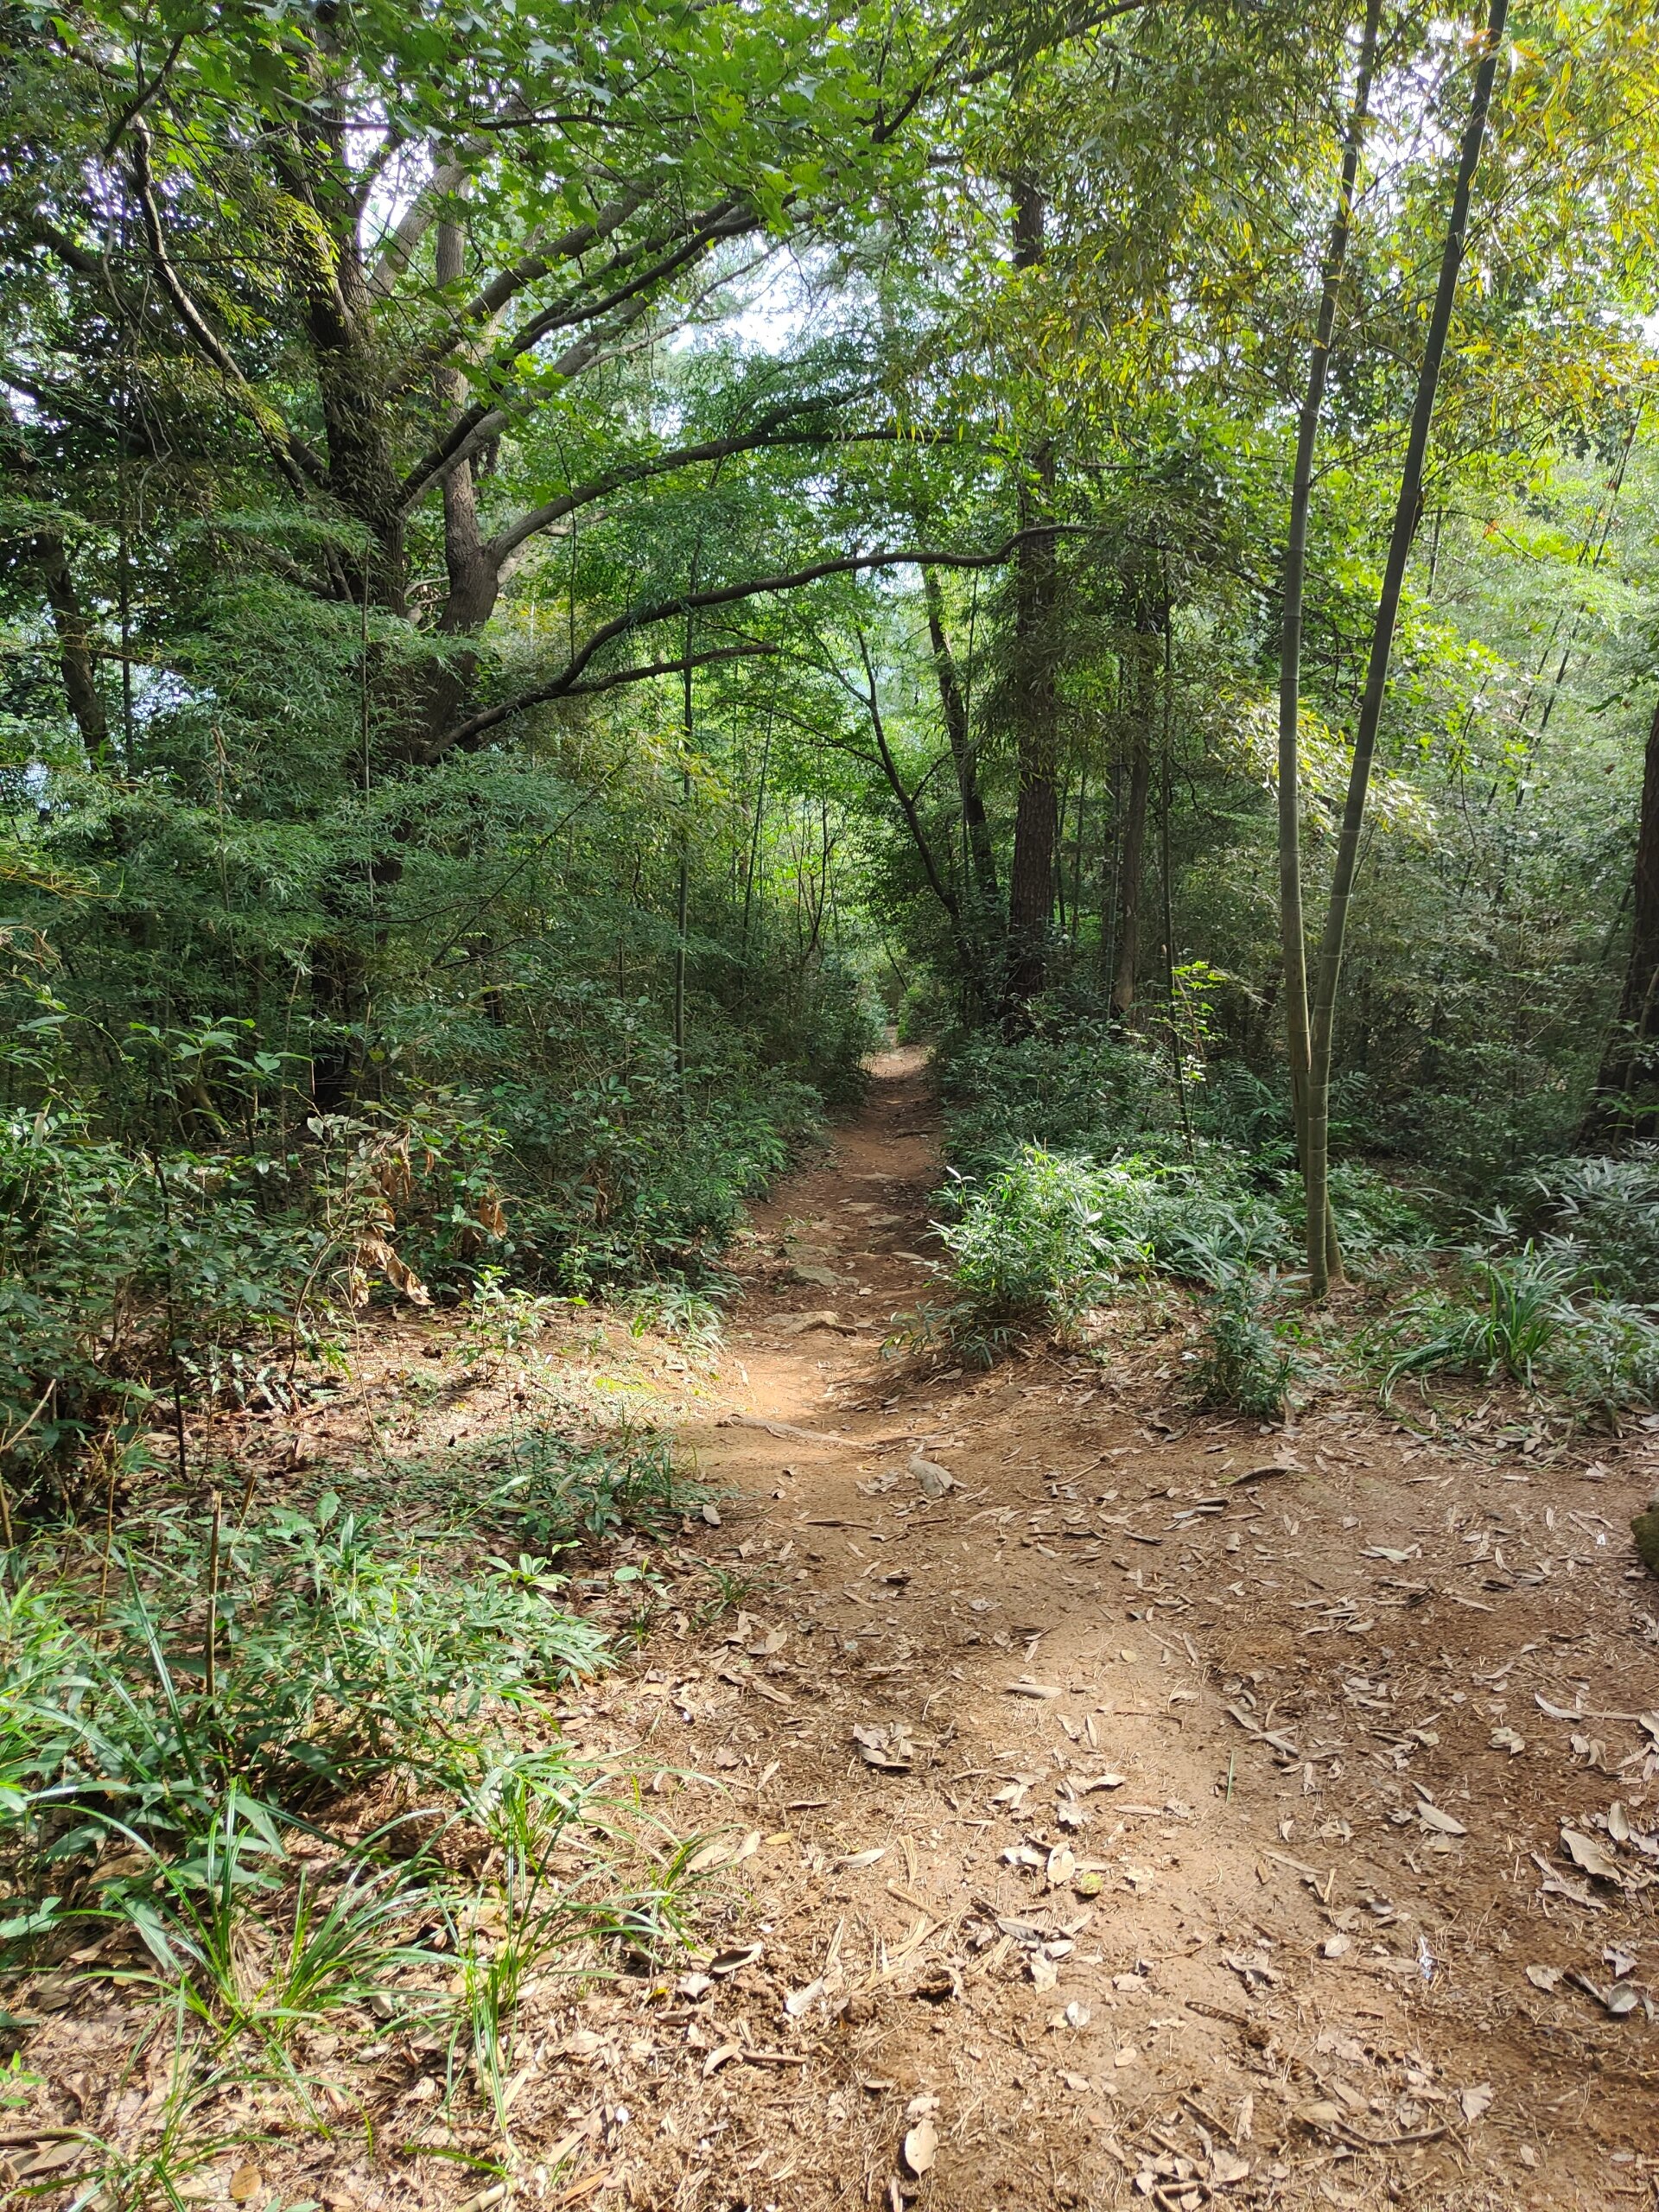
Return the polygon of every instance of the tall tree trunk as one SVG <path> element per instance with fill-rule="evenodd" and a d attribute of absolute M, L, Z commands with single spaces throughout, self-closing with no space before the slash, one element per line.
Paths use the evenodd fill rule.
<path fill-rule="evenodd" d="M 986 914 L 995 910 L 998 896 L 996 866 L 988 815 L 978 783 L 976 749 L 972 742 L 966 701 L 944 621 L 943 597 L 937 569 L 925 565 L 921 571 L 933 659 L 940 697 L 942 715 L 956 772 L 963 823 L 976 899 Z"/>
<path fill-rule="evenodd" d="M 444 544 L 448 592 L 438 628 L 442 633 L 465 635 L 480 630 L 493 611 L 499 588 L 499 571 L 485 544 L 479 525 L 474 465 L 470 459 L 461 461 L 442 480 Z M 428 746 L 436 747 L 463 715 L 477 669 L 477 653 L 464 648 L 435 664 L 428 686 L 423 717 Z M 435 228 L 435 271 L 440 288 L 458 283 L 464 273 L 465 232 L 450 210 Z M 434 381 L 442 420 L 454 423 L 467 404 L 467 383 L 461 368 L 447 364 L 435 372 Z"/>
<path fill-rule="evenodd" d="M 1507 17 L 1508 0 L 1491 0 L 1459 165 L 1437 287 L 1417 388 L 1380 597 L 1372 630 L 1370 656 L 1311 1009 L 1310 1065 L 1304 1151 L 1311 1294 L 1320 1298 L 1341 1268 L 1331 1267 L 1324 1227 L 1329 1204 L 1328 1159 L 1329 1112 L 1333 1029 L 1348 913 L 1352 894 L 1370 777 L 1386 690 L 1392 639 L 1420 504 L 1424 466 L 1438 384 L 1465 248 L 1472 185 L 1481 153 L 1499 48 Z"/>
<path fill-rule="evenodd" d="M 60 671 L 67 702 L 90 761 L 97 761 L 106 750 L 109 731 L 107 711 L 98 683 L 91 631 L 80 603 L 62 537 L 54 533 L 41 533 L 30 541 L 29 555 L 40 576 L 54 621 Z"/>
<path fill-rule="evenodd" d="M 1659 1135 L 1659 707 L 1656 703 L 1647 741 L 1631 898 L 1633 927 L 1624 982 L 1615 1025 L 1608 1039 L 1580 1139 L 1586 1146 L 1618 1139 Z"/>
<path fill-rule="evenodd" d="M 283 233 L 289 252 L 289 275 L 301 296 L 326 437 L 327 490 L 372 540 L 366 556 L 345 565 L 351 590 L 401 619 L 407 612 L 408 563 L 401 474 L 390 435 L 397 413 L 386 388 L 385 362 L 356 233 L 355 210 L 348 196 L 319 190 L 319 180 L 344 175 L 342 120 L 318 84 L 319 96 L 294 134 L 272 131 L 264 143 L 281 188 L 312 212 L 316 224 L 290 224 Z"/>
<path fill-rule="evenodd" d="M 38 576 L 52 617 L 65 699 L 89 759 L 96 760 L 104 753 L 109 735 L 108 714 L 98 682 L 92 633 L 80 601 L 64 538 L 59 531 L 49 530 L 32 533 L 16 544 L 16 556 Z M 41 499 L 29 450 L 10 405 L 0 397 L 0 467 L 15 480 L 25 499 Z"/>
<path fill-rule="evenodd" d="M 1143 887 L 1147 817 L 1150 780 L 1154 684 L 1151 632 L 1144 614 L 1136 632 L 1136 653 L 1134 677 L 1134 737 L 1122 830 L 1116 969 L 1112 994 L 1112 1007 L 1121 1017 L 1128 1014 L 1134 1006 L 1139 951 L 1139 916 Z"/>
<path fill-rule="evenodd" d="M 1133 1008 L 1139 950 L 1139 912 L 1143 887 L 1146 823 L 1150 782 L 1151 748 L 1147 732 L 1137 729 L 1132 757 L 1123 830 L 1116 969 L 1111 1004 L 1117 1014 L 1124 1016 Z"/>
<path fill-rule="evenodd" d="M 1122 852 L 1123 778 L 1122 761 L 1115 761 L 1112 767 L 1110 798 L 1100 852 L 1099 943 L 1099 978 L 1102 989 L 1109 992 L 1116 973 L 1116 929 Z"/>
<path fill-rule="evenodd" d="M 693 618 L 689 610 L 685 620 L 685 644 L 683 693 L 682 760 L 676 901 L 676 933 L 672 978 L 672 1039 L 680 1116 L 686 1119 L 686 998 L 690 869 L 690 816 L 692 786 L 691 756 L 695 734 L 692 658 Z"/>
<path fill-rule="evenodd" d="M 1310 1031 L 1300 842 L 1299 719 L 1307 527 L 1315 446 L 1351 222 L 1353 200 L 1376 55 L 1382 0 L 1368 0 L 1354 97 L 1344 145 L 1337 208 L 1328 245 L 1306 394 L 1300 418 L 1283 575 L 1283 613 L 1279 702 L 1278 846 L 1281 922 L 1287 1046 L 1294 1115 L 1299 1152 L 1306 1164 L 1306 1096 L 1310 1061 Z M 1319 1230 L 1326 1245 L 1326 1267 L 1338 1256 L 1328 1205 Z"/>
<path fill-rule="evenodd" d="M 1014 585 L 1014 696 L 1018 791 L 1008 899 L 1008 950 L 1005 995 L 1008 1011 L 1015 1012 L 1045 988 L 1058 829 L 1057 792 L 1058 721 L 1055 672 L 1057 569 L 1054 537 L 1039 531 L 1021 539 L 1016 553 Z M 1023 173 L 1013 181 L 1014 266 L 1021 270 L 1037 267 L 1045 257 L 1045 201 L 1035 182 Z M 1019 526 L 1027 531 L 1050 516 L 1054 473 L 1052 450 L 1045 440 L 1035 454 L 1019 502 Z"/>
<path fill-rule="evenodd" d="M 1084 843 L 1089 793 L 1089 776 L 1087 761 L 1081 767 L 1071 874 L 1071 932 L 1074 963 L 1080 954 L 1082 924 L 1082 893 L 1084 867 Z"/>

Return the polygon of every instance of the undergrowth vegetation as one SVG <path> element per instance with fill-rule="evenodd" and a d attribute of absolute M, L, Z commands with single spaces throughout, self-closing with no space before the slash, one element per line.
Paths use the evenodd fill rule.
<path fill-rule="evenodd" d="M 973 1034 L 946 1048 L 941 1068 L 952 1179 L 941 1195 L 956 1301 L 931 1313 L 927 1332 L 964 1358 L 987 1365 L 1033 1325 L 1086 1341 L 1090 1309 L 1154 1275 L 1187 1291 L 1196 1339 L 1183 1364 L 1196 1400 L 1276 1418 L 1294 1389 L 1364 1379 L 1390 1395 L 1404 1377 L 1503 1378 L 1595 1418 L 1659 1399 L 1659 1170 L 1652 1147 L 1564 1159 L 1513 1178 L 1504 1208 L 1478 1215 L 1445 1186 L 1403 1188 L 1363 1162 L 1344 1161 L 1331 1178 L 1336 1232 L 1351 1270 L 1387 1309 L 1314 1351 L 1296 1306 L 1306 1211 L 1287 1132 L 1234 1068 L 1211 1084 L 1201 1063 L 1175 1072 L 1158 1039 L 1090 1018 L 1049 1020 L 1013 1041 Z"/>
<path fill-rule="evenodd" d="M 1658 1389 L 1659 1030 L 1659 477 L 1652 0 L 1561 0 L 1519 18 L 1298 0 L 1017 7 L 727 0 L 372 8 L 61 1 L 8 11 L 0 63 L 0 1846 L 19 1955 L 147 1977 L 175 2040 L 163 2098 L 85 2180 L 76 2212 L 171 2204 L 244 2063 L 282 2069 L 310 2126 L 340 2119 L 306 2076 L 292 2024 L 331 2006 L 421 2023 L 505 2126 L 517 1994 L 547 1958 L 671 1936 L 696 1861 L 568 1750 L 546 1707 L 664 1609 L 661 1532 L 716 1505 L 536 1340 L 550 1320 L 656 1340 L 675 1371 L 707 1373 L 744 1205 L 857 1099 L 886 1020 L 945 1042 L 951 1287 L 912 1338 L 983 1364 L 1038 1330 L 1108 1358 L 1114 1333 L 1169 1336 L 1159 1381 L 1268 1421 L 1329 1384 L 1525 1391 L 1608 1421 Z M 395 1421 L 308 1489 L 300 1429 L 416 1308 L 435 1310 L 461 1375 L 402 1376 Z M 292 1483 L 237 1456 L 264 1420 L 289 1422 Z M 402 1420 L 499 1387 L 495 1427 Z"/>
<path fill-rule="evenodd" d="M 134 1517 L 59 1521 L 0 1560 L 0 1974 L 74 1967 L 144 1999 L 170 2050 L 160 2106 L 118 2145 L 82 2138 L 75 2177 L 83 2201 L 133 2209 L 174 2201 L 194 2171 L 236 2146 L 215 2120 L 225 2097 L 254 2094 L 321 2133 L 367 2125 L 342 2108 L 316 2069 L 315 2037 L 334 2022 L 360 2036 L 370 2020 L 444 2057 L 444 2104 L 480 2101 L 505 2139 L 520 1998 L 531 1978 L 566 1973 L 576 1986 L 683 1942 L 709 1848 L 645 1810 L 626 1769 L 593 1763 L 549 1726 L 549 1708 L 614 1662 L 614 1630 L 648 1621 L 667 1592 L 651 1552 L 705 1494 L 677 1475 L 663 1439 L 625 1428 L 601 1441 L 512 1423 L 466 1451 L 385 1470 L 401 1513 L 355 1509 L 326 1489 L 308 1506 L 156 1495 Z"/>
<path fill-rule="evenodd" d="M 498 1090 L 486 1103 L 407 1083 L 396 1102 L 361 1101 L 352 1113 L 316 1114 L 280 1085 L 281 1064 L 226 1026 L 172 1054 L 208 1105 L 181 1117 L 191 1142 L 152 1143 L 120 1125 L 108 1096 L 77 1088 L 32 1045 L 0 1052 L 16 1103 L 0 1116 L 0 1478 L 54 1510 L 88 1444 L 112 1430 L 130 1436 L 156 1402 L 179 1395 L 193 1405 L 286 1402 L 296 1358 L 336 1349 L 373 1305 L 438 1302 L 505 1317 L 508 1294 L 594 1296 L 620 1285 L 637 1313 L 707 1336 L 715 1325 L 719 1256 L 740 1218 L 741 1198 L 778 1172 L 816 1126 L 823 1100 L 805 1084 L 774 1080 L 760 1096 L 743 1075 L 686 1118 L 644 1071 L 598 1101 L 569 1096 L 531 1143 L 518 1102 Z M 246 1099 L 250 1126 L 232 1128 L 220 1075 L 268 1058 L 269 1090 Z M 118 1046 L 119 1067 L 132 1074 L 134 1051 Z"/>

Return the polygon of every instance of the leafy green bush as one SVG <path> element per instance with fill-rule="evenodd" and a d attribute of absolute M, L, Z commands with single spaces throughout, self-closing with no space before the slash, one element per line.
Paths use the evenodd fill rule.
<path fill-rule="evenodd" d="M 1466 1282 L 1480 1301 L 1471 1306 L 1435 1293 L 1409 1301 L 1393 1325 L 1394 1334 L 1415 1333 L 1418 1340 L 1400 1351 L 1388 1372 L 1390 1384 L 1403 1374 L 1440 1370 L 1487 1377 L 1502 1373 L 1530 1388 L 1541 1363 L 1573 1315 L 1566 1296 L 1573 1272 L 1558 1255 L 1538 1252 L 1529 1243 L 1521 1254 L 1495 1258 L 1470 1255 L 1465 1260 Z"/>
<path fill-rule="evenodd" d="M 281 1153 L 140 1151 L 94 1133 L 90 1101 L 61 1099 L 0 1119 L 0 1464 L 26 1502 L 54 1508 L 63 1471 L 86 1440 L 109 1428 L 130 1432 L 154 1395 L 176 1389 L 204 1400 L 281 1391 L 280 1369 L 344 1313 L 391 1290 L 425 1300 L 424 1272 L 454 1280 L 496 1236 L 492 1130 L 445 1098 L 429 1098 L 411 1113 L 310 1117 L 302 1144 Z"/>
<path fill-rule="evenodd" d="M 1295 1354 L 1275 1333 L 1266 1316 L 1274 1285 L 1243 1270 L 1228 1270 L 1201 1299 L 1202 1350 L 1192 1372 L 1194 1391 L 1199 1404 L 1231 1408 L 1255 1419 L 1275 1419 L 1283 1412 L 1287 1391 L 1301 1365 Z"/>
<path fill-rule="evenodd" d="M 506 1527 L 522 1552 L 544 1560 L 577 1544 L 598 1545 L 630 1527 L 659 1531 L 705 1494 L 677 1477 L 667 1439 L 646 1434 L 609 1440 L 602 1446 L 581 1446 L 558 1431 L 533 1427 L 487 1447 L 469 1462 L 484 1479 L 467 1501 L 471 1513 L 481 1527 Z"/>
<path fill-rule="evenodd" d="M 1621 1156 L 1594 1155 L 1562 1159 L 1533 1173 L 1523 1202 L 1525 1216 L 1543 1224 L 1576 1256 L 1582 1275 L 1611 1297 L 1638 1298 L 1659 1287 L 1659 1146 L 1640 1143 Z"/>
<path fill-rule="evenodd" d="M 210 1161 L 194 1154 L 145 1157 L 94 1137 L 74 1115 L 46 1111 L 0 1120 L 0 1455 L 26 1471 L 49 1464 L 54 1454 L 126 1407 L 142 1408 L 157 1364 L 179 1360 L 200 1375 L 230 1346 L 280 1328 L 293 1318 L 296 1290 L 316 1262 L 321 1237 L 300 1218 L 263 1217 L 253 1162 Z"/>
<path fill-rule="evenodd" d="M 1580 1298 L 1574 1300 L 1572 1323 L 1552 1350 L 1548 1364 L 1552 1376 L 1571 1400 L 1590 1412 L 1608 1414 L 1659 1404 L 1659 1316 L 1652 1306 L 1643 1306 L 1612 1299 Z"/>
<path fill-rule="evenodd" d="M 1014 1039 L 980 1032 L 956 1042 L 940 1065 L 949 1157 L 964 1175 L 988 1176 L 1028 1143 L 1052 1152 L 1109 1159 L 1134 1141 L 1137 1132 L 1168 1122 L 1166 1071 L 1149 1052 L 1104 1020 L 1083 1018 L 1055 1034 L 1039 1027 Z"/>
<path fill-rule="evenodd" d="M 976 1313 L 993 1319 L 1034 1319 L 1046 1313 L 1065 1324 L 1076 1317 L 1122 1269 L 1145 1261 L 1145 1247 L 1135 1238 L 1135 1220 L 1141 1210 L 1138 1179 L 1127 1168 L 1099 1168 L 1086 1160 L 1027 1144 L 1012 1162 L 980 1185 L 969 1186 L 957 1220 L 942 1232 L 954 1259 L 956 1281 Z"/>
<path fill-rule="evenodd" d="M 1541 1249 L 1529 1240 L 1519 1251 L 1495 1255 L 1465 1253 L 1461 1277 L 1474 1302 L 1436 1290 L 1408 1301 L 1386 1332 L 1392 1350 L 1383 1374 L 1385 1393 L 1404 1376 L 1442 1372 L 1487 1379 L 1502 1375 L 1529 1389 L 1550 1383 L 1589 1410 L 1613 1411 L 1659 1398 L 1659 1319 L 1653 1309 L 1580 1292 L 1584 1272 L 1576 1249 L 1559 1243 Z"/>
<path fill-rule="evenodd" d="M 712 1273 L 741 1218 L 742 1202 L 779 1173 L 821 1120 L 824 1100 L 817 1090 L 737 1058 L 698 1061 L 689 1073 L 694 1090 L 688 1105 L 667 1054 L 639 1055 L 616 1071 L 553 1095 L 541 1085 L 499 1083 L 490 1095 L 506 1137 L 511 1241 L 518 1268 L 562 1289 L 578 1294 L 666 1276 L 690 1279 Z"/>
<path fill-rule="evenodd" d="M 1135 1183 L 1134 1234 L 1149 1245 L 1153 1264 L 1179 1279 L 1211 1282 L 1224 1269 L 1294 1267 L 1302 1252 L 1302 1195 L 1283 1103 L 1263 1079 L 1231 1063 L 1221 1063 L 1191 1094 L 1192 1134 L 1180 1128 L 1166 1065 L 1148 1046 L 1098 1018 L 1079 1017 L 1063 1034 L 1042 1027 L 1008 1043 L 986 1033 L 957 1042 L 943 1067 L 948 1156 L 963 1176 L 987 1179 L 1029 1144 L 1122 1170 Z M 1344 1249 L 1357 1255 L 1425 1249 L 1439 1240 L 1420 1208 L 1371 1168 L 1341 1161 L 1332 1171 L 1332 1197 Z"/>
<path fill-rule="evenodd" d="M 1278 1189 L 1264 1185 L 1251 1160 L 1229 1147 L 1200 1141 L 1189 1159 L 1166 1145 L 1170 1158 L 1154 1160 L 1142 1152 L 1117 1164 L 1132 1182 L 1137 1203 L 1136 1224 L 1159 1270 L 1180 1280 L 1215 1284 L 1240 1270 L 1274 1266 L 1295 1258 Z"/>
<path fill-rule="evenodd" d="M 1445 1248 L 1446 1237 L 1425 1206 L 1382 1173 L 1361 1161 L 1348 1160 L 1332 1163 L 1330 1178 L 1330 1198 L 1343 1254 L 1351 1261 L 1378 1260 L 1404 1262 Z M 1299 1256 L 1304 1250 L 1305 1196 L 1300 1173 L 1287 1173 L 1282 1182 L 1279 1205 L 1293 1249 Z"/>

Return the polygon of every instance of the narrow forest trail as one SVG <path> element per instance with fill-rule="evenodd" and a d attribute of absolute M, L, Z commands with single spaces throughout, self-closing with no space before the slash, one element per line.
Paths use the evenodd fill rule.
<path fill-rule="evenodd" d="M 880 1355 L 888 1318 L 926 1289 L 927 1193 L 938 1179 L 931 1107 L 918 1053 L 880 1059 L 868 1106 L 825 1159 L 757 1209 L 714 1414 L 680 1432 L 724 1504 L 704 1554 L 741 1584 L 740 1606 L 676 1674 L 653 1639 L 645 1674 L 600 1707 L 605 1738 L 722 1782 L 744 1840 L 729 1876 L 732 1950 L 655 2014 L 682 2056 L 633 2068 L 606 2044 L 612 2183 L 650 2205 L 808 2208 L 909 2202 L 978 2211 L 1123 2203 L 1611 2207 L 1659 2190 L 1650 1974 L 1659 1661 L 1625 1522 L 1652 1479 L 1650 1431 L 1630 1451 L 1541 1463 L 1525 1435 L 1433 1448 L 1365 1405 L 1332 1402 L 1291 1434 L 1187 1410 L 1155 1345 L 1108 1365 L 1044 1352 L 982 1374 L 921 1375 Z M 932 1500 L 908 1464 L 918 1451 L 955 1478 Z"/>

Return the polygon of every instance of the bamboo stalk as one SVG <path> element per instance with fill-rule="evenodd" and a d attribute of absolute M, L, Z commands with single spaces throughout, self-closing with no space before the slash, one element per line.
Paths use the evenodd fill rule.
<path fill-rule="evenodd" d="M 1386 692 L 1390 651 L 1412 543 L 1438 385 L 1464 255 L 1472 186 L 1483 145 L 1499 48 L 1507 18 L 1508 0 L 1492 0 L 1465 130 L 1432 315 L 1417 386 L 1380 597 L 1372 628 L 1370 657 L 1310 1011 L 1310 1052 L 1304 1167 L 1307 1208 L 1311 1294 L 1317 1300 L 1340 1274 L 1339 1255 L 1333 1269 L 1324 1227 L 1329 1206 L 1329 1105 L 1334 1020 L 1344 943 L 1372 763 Z"/>
<path fill-rule="evenodd" d="M 1296 1141 L 1306 1174 L 1307 1088 L 1312 1055 L 1300 838 L 1300 677 L 1304 615 L 1307 527 L 1312 491 L 1313 457 L 1352 219 L 1354 197 L 1376 57 L 1382 0 L 1368 0 L 1352 105 L 1344 144 L 1337 207 L 1328 245 L 1306 396 L 1300 417 L 1282 584 L 1283 608 L 1279 702 L 1278 861 L 1287 1051 Z M 1334 1243 L 1327 1198 L 1319 1233 L 1327 1248 Z M 1312 1272 L 1313 1230 L 1309 1226 L 1309 1255 Z"/>

